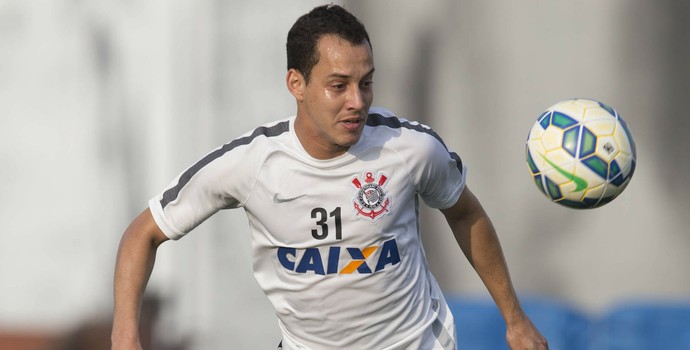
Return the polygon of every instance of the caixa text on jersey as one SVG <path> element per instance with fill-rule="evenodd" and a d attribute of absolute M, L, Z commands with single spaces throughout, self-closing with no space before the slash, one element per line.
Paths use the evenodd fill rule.
<path fill-rule="evenodd" d="M 399 264 L 400 256 L 395 239 L 391 239 L 378 246 L 370 246 L 365 248 L 333 246 L 326 248 L 311 248 L 299 249 L 287 247 L 278 247 L 277 252 L 277 257 L 282 266 L 286 269 L 298 273 L 306 273 L 310 272 L 321 275 L 332 274 L 349 274 L 356 273 L 365 274 L 383 270 L 386 266 Z"/>

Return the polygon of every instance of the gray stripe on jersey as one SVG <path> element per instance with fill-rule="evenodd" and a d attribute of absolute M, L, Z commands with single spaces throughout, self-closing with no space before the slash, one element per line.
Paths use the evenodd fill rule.
<path fill-rule="evenodd" d="M 226 144 L 210 153 L 189 168 L 183 173 L 180 176 L 177 184 L 164 192 L 160 202 L 163 209 L 171 202 L 177 198 L 181 190 L 191 179 L 198 172 L 204 167 L 221 156 L 239 146 L 250 144 L 256 138 L 260 136 L 273 137 L 283 134 L 289 130 L 289 121 L 284 121 L 269 127 L 262 126 L 255 129 L 250 135 L 236 139 Z"/>
<path fill-rule="evenodd" d="M 433 322 L 432 327 L 432 331 L 438 343 L 442 345 L 446 349 L 450 349 L 455 348 L 455 342 L 453 337 L 440 320 L 437 319 Z"/>
<path fill-rule="evenodd" d="M 377 126 L 385 126 L 396 129 L 399 128 L 405 128 L 430 135 L 440 142 L 448 152 L 450 156 L 456 163 L 456 165 L 461 174 L 463 170 L 463 164 L 460 156 L 456 153 L 449 150 L 439 135 L 430 128 L 422 126 L 421 124 L 414 124 L 407 121 L 402 121 L 396 117 L 386 117 L 380 114 L 371 113 L 368 117 L 366 125 L 374 127 Z"/>

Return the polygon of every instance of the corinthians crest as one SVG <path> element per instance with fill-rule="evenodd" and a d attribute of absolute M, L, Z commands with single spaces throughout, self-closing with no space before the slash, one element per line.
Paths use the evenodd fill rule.
<path fill-rule="evenodd" d="M 380 217 L 386 214 L 390 211 L 390 199 L 383 187 L 389 179 L 383 172 L 379 172 L 377 178 L 374 177 L 373 173 L 369 171 L 364 171 L 362 180 L 357 176 L 353 177 L 351 182 L 357 190 L 353 199 L 353 205 L 356 216 L 365 218 L 374 222 Z"/>

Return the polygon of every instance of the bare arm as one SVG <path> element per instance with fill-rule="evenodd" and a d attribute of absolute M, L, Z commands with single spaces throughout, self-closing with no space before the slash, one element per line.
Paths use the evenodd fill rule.
<path fill-rule="evenodd" d="M 453 206 L 442 211 L 461 249 L 487 288 L 506 322 L 507 330 L 506 338 L 511 349 L 537 349 L 541 350 L 548 349 L 547 342 L 534 326 L 522 309 L 512 284 L 508 269 L 500 243 L 495 230 L 488 216 L 478 200 L 469 189 L 465 188 L 458 202 Z"/>
<path fill-rule="evenodd" d="M 112 349 L 141 349 L 138 326 L 142 297 L 153 268 L 157 249 L 159 245 L 168 239 L 158 227 L 153 218 L 149 209 L 146 209 L 134 220 L 123 234 L 118 251 L 115 269 L 114 284 L 114 314 L 112 336 Z"/>

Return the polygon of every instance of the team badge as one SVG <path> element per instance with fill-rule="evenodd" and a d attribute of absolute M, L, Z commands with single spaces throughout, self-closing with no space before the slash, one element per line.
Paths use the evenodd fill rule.
<path fill-rule="evenodd" d="M 387 193 L 383 187 L 389 179 L 383 172 L 379 172 L 377 178 L 374 177 L 373 173 L 369 171 L 365 171 L 361 180 L 358 175 L 352 178 L 352 183 L 356 189 L 355 195 L 353 199 L 353 205 L 356 216 L 368 219 L 374 222 L 380 217 L 390 212 L 391 200 Z"/>

